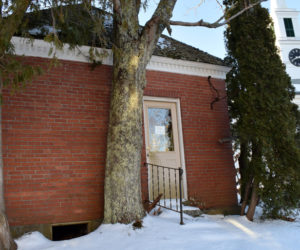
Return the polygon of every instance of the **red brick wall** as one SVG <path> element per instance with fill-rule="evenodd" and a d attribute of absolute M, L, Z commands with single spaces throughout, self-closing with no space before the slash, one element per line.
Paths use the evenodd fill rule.
<path fill-rule="evenodd" d="M 70 222 L 95 219 L 103 217 L 103 193 L 105 157 L 111 75 L 111 66 L 100 66 L 92 72 L 86 63 L 63 61 L 58 67 L 44 74 L 19 93 L 11 95 L 6 91 L 4 95 L 3 116 L 3 140 L 5 188 L 5 194 L 8 217 L 12 226 L 17 225 Z M 180 98 L 189 196 L 203 200 L 207 207 L 216 206 L 230 206 L 236 203 L 234 184 L 234 174 L 230 144 L 219 144 L 218 139 L 229 136 L 228 118 L 225 101 L 214 104 L 214 110 L 210 110 L 210 104 L 214 97 L 214 93 L 210 89 L 206 78 L 151 71 L 147 73 L 148 84 L 144 95 Z M 224 95 L 224 81 L 213 80 L 214 84 Z M 143 193 L 146 197 L 147 176 L 144 170 L 142 175 Z M 37 58 L 27 58 L 37 64 L 44 65 L 48 60 Z"/>
<path fill-rule="evenodd" d="M 234 177 L 235 173 L 233 166 L 232 149 L 230 143 L 219 144 L 218 140 L 230 136 L 226 99 L 215 103 L 212 110 L 210 105 L 216 96 L 216 93 L 210 87 L 207 78 L 201 77 L 150 71 L 147 75 L 148 84 L 144 94 L 149 96 L 178 98 L 180 99 L 185 156 L 187 180 L 188 197 L 194 199 L 203 203 L 203 206 L 207 208 L 232 206 L 236 205 L 236 194 Z M 218 89 L 221 97 L 225 97 L 225 84 L 223 80 L 211 79 L 214 87 Z"/>

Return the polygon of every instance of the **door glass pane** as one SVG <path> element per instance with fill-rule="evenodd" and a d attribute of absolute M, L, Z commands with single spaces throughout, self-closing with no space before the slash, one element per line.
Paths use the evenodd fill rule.
<path fill-rule="evenodd" d="M 153 152 L 161 152 L 174 151 L 173 133 L 172 128 L 172 123 L 171 110 L 166 108 L 148 108 L 149 130 L 149 141 L 150 151 Z"/>

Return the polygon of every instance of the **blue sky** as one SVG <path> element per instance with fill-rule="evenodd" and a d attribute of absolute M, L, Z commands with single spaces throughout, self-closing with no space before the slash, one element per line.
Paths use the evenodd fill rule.
<path fill-rule="evenodd" d="M 172 37 L 187 44 L 191 45 L 211 54 L 222 58 L 226 55 L 223 32 L 224 32 L 225 27 L 221 27 L 216 29 L 210 29 L 203 27 L 184 27 L 172 26 Z M 174 10 L 173 16 L 172 20 L 189 21 L 195 22 L 201 19 L 212 22 L 217 20 L 223 13 L 220 7 L 215 0 L 205 0 L 200 6 L 201 0 L 178 0 Z M 150 17 L 155 7 L 159 0 L 149 0 L 150 5 L 146 13 L 144 13 L 140 16 L 140 20 L 141 24 L 144 24 L 146 20 Z M 294 8 L 300 10 L 300 0 L 286 0 L 287 7 Z M 270 0 L 263 4 L 263 6 L 268 8 Z"/>

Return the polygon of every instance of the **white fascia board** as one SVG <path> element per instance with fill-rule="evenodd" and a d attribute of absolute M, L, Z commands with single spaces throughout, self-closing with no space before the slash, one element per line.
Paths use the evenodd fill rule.
<path fill-rule="evenodd" d="M 278 41 L 279 42 L 282 44 L 289 45 L 298 45 L 299 47 L 300 41 L 300 37 L 294 37 L 290 38 L 279 38 Z"/>
<path fill-rule="evenodd" d="M 229 72 L 231 68 L 229 67 L 210 64 L 183 60 L 174 59 L 163 57 L 156 56 L 152 56 L 152 57 L 147 67 L 148 70 L 161 71 L 182 74 L 199 76 L 206 77 L 211 76 L 215 78 L 221 79 L 225 79 L 227 72 Z"/>
<path fill-rule="evenodd" d="M 147 66 L 147 70 L 160 71 L 181 74 L 199 76 L 205 77 L 209 76 L 220 79 L 225 79 L 227 73 L 230 69 L 230 67 L 216 65 L 204 63 L 181 60 L 157 56 L 152 56 L 151 60 Z M 15 48 L 15 55 L 26 56 L 45 58 L 51 58 L 54 56 L 49 54 L 50 48 L 54 46 L 42 40 L 36 39 L 31 40 L 23 38 L 17 37 L 13 37 L 12 42 Z M 87 56 L 90 48 L 89 46 L 83 46 L 70 50 L 67 44 L 63 46 L 62 50 L 55 50 L 55 55 L 57 59 L 89 63 Z M 105 65 L 113 66 L 113 60 L 112 51 L 107 49 L 108 56 L 101 61 Z M 103 51 L 103 49 L 99 48 L 99 52 Z"/>
<path fill-rule="evenodd" d="M 29 39 L 18 37 L 13 37 L 11 41 L 15 48 L 15 55 L 26 56 L 36 57 L 52 59 L 54 54 L 50 55 L 49 56 L 49 52 L 52 47 L 54 52 L 55 50 L 55 55 L 57 59 L 66 60 L 80 62 L 88 62 L 88 57 L 84 55 L 89 55 L 89 51 L 90 47 L 88 46 L 80 46 L 78 50 L 78 48 L 73 49 L 69 49 L 69 45 L 65 44 L 61 50 L 56 48 L 50 43 L 37 39 Z M 103 60 L 103 64 L 112 65 L 112 61 L 111 50 L 106 50 L 110 55 Z M 99 52 L 104 51 L 99 48 L 98 50 Z"/>
<path fill-rule="evenodd" d="M 292 84 L 300 84 L 300 79 L 292 79 Z"/>
<path fill-rule="evenodd" d="M 288 8 L 283 8 L 279 9 L 276 9 L 272 11 L 278 13 L 279 16 L 281 13 L 285 13 L 282 15 L 286 15 L 284 14 L 288 13 L 292 15 L 295 15 L 293 14 L 297 15 L 297 13 L 300 13 L 300 11 L 296 10 L 298 9 Z"/>

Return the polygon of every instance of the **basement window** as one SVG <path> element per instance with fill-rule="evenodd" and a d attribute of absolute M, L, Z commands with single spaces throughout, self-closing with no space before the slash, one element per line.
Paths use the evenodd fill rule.
<path fill-rule="evenodd" d="M 77 224 L 57 225 L 53 225 L 52 228 L 52 240 L 55 241 L 66 240 L 82 236 L 88 234 L 88 223 L 83 223 L 81 224 Z"/>
<path fill-rule="evenodd" d="M 291 18 L 284 18 L 284 23 L 287 37 L 295 37 L 294 29 L 293 25 L 292 20 Z"/>

